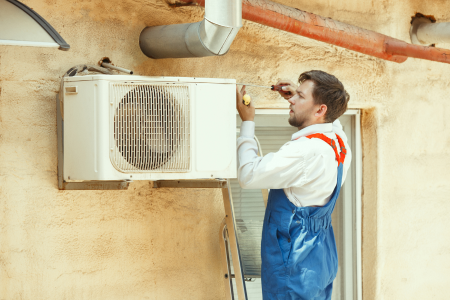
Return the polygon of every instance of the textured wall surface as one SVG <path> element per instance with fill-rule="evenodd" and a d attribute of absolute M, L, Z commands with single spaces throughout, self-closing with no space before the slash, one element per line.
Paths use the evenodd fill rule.
<path fill-rule="evenodd" d="M 402 64 L 387 62 L 246 21 L 227 55 L 197 59 L 151 60 L 142 54 L 138 45 L 139 34 L 145 26 L 201 21 L 204 10 L 199 7 L 170 8 L 163 0 L 23 0 L 53 25 L 72 47 L 68 52 L 40 48 L 0 46 L 0 299 L 220 299 L 225 297 L 219 255 L 218 228 L 224 216 L 220 190 L 153 189 L 148 182 L 133 182 L 128 191 L 58 191 L 57 186 L 56 96 L 61 75 L 75 64 L 94 64 L 107 55 L 117 65 L 134 70 L 137 75 L 214 77 L 235 78 L 239 81 L 267 85 L 281 78 L 296 79 L 303 70 L 320 69 L 335 74 L 344 84 L 351 95 L 351 108 L 362 108 L 363 164 L 363 298 L 396 299 L 450 299 L 450 203 L 450 144 L 449 65 L 412 59 Z M 278 2 L 408 41 L 409 20 L 417 12 L 434 15 L 438 21 L 450 21 L 447 1 L 393 0 L 373 1 L 283 0 Z M 257 107 L 287 107 L 286 102 L 271 92 L 249 88 Z M 450 45 L 437 45 L 447 49 Z"/>

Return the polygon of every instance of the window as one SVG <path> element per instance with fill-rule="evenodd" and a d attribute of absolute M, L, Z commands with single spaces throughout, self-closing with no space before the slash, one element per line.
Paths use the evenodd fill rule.
<path fill-rule="evenodd" d="M 337 245 L 339 261 L 338 273 L 334 283 L 332 299 L 362 299 L 361 284 L 361 211 L 360 199 L 361 191 L 361 154 L 359 124 L 359 110 L 348 110 L 340 119 L 348 138 L 353 155 L 351 166 L 332 215 L 332 221 Z M 265 208 L 264 199 L 265 192 L 260 190 L 241 189 L 237 179 L 231 179 L 231 189 L 236 225 L 236 230 L 244 274 L 245 278 L 252 278 L 252 281 L 246 282 L 246 286 L 248 299 L 262 299 L 260 276 L 260 242 Z M 260 145 L 263 155 L 272 152 L 276 152 L 285 143 L 291 139 L 291 135 L 298 130 L 287 123 L 288 114 L 286 110 L 278 109 L 261 109 L 256 111 L 255 121 L 256 125 L 255 134 Z M 237 131 L 239 131 L 241 121 L 238 115 L 237 122 Z"/>

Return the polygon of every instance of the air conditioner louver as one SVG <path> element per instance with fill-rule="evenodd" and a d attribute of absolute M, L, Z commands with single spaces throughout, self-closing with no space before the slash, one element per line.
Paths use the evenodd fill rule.
<path fill-rule="evenodd" d="M 188 172 L 190 168 L 190 135 L 189 86 L 184 84 L 153 84 L 131 83 L 111 83 L 110 96 L 113 109 L 112 128 L 114 146 L 111 153 L 111 162 L 116 169 L 122 172 Z"/>

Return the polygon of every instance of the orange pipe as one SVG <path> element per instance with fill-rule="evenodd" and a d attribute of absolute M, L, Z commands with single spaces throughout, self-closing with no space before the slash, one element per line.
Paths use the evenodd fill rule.
<path fill-rule="evenodd" d="M 408 57 L 404 57 L 387 54 L 384 50 L 384 40 L 388 37 L 378 33 L 336 21 L 279 4 L 267 1 L 259 0 L 243 0 L 243 18 L 261 24 L 331 44 L 383 59 L 400 63 L 405 61 Z"/>
<path fill-rule="evenodd" d="M 242 18 L 264 25 L 310 38 L 379 58 L 399 63 L 403 62 L 409 57 L 418 58 L 441 62 L 450 63 L 450 50 L 414 45 L 405 42 L 382 34 L 320 16 L 266 0 L 242 0 L 243 4 L 242 9 Z M 205 0 L 180 0 L 189 3 L 196 3 L 201 6 L 205 6 Z"/>
<path fill-rule="evenodd" d="M 409 44 L 399 40 L 391 39 L 390 41 L 386 41 L 385 46 L 386 53 L 391 54 L 403 55 L 414 58 L 423 59 L 440 62 L 446 63 L 450 63 L 450 50 L 446 49 L 424 46 L 415 45 Z"/>

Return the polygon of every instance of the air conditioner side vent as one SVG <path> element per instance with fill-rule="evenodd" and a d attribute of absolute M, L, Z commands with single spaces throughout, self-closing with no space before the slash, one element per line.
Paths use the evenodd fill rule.
<path fill-rule="evenodd" d="M 112 82 L 110 86 L 110 100 L 111 104 L 110 121 L 110 157 L 112 165 L 119 171 L 124 173 L 167 172 L 189 172 L 191 168 L 190 123 L 190 97 L 188 84 L 142 83 L 122 83 Z"/>

